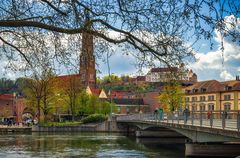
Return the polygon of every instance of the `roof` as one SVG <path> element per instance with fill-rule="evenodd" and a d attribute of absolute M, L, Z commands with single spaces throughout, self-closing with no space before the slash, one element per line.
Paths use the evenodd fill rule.
<path fill-rule="evenodd" d="M 123 98 L 123 96 L 125 96 L 131 92 L 127 91 L 111 91 L 111 97 L 116 98 Z M 108 93 L 109 95 L 109 92 Z"/>
<path fill-rule="evenodd" d="M 240 81 L 238 80 L 232 80 L 228 81 L 221 82 L 222 86 L 223 84 L 223 88 L 227 87 L 231 87 L 232 90 L 240 90 Z"/>
<path fill-rule="evenodd" d="M 0 100 L 13 100 L 15 94 L 0 94 Z M 15 99 L 17 99 L 24 98 L 22 96 L 16 96 Z"/>
<path fill-rule="evenodd" d="M 101 89 L 91 88 L 90 86 L 90 89 L 93 95 L 94 94 L 98 96 L 100 95 L 101 91 Z"/>
<path fill-rule="evenodd" d="M 80 78 L 80 74 L 70 74 L 72 75 L 67 75 L 57 76 L 54 78 L 60 81 L 67 81 L 72 78 L 77 77 L 75 78 Z"/>
<path fill-rule="evenodd" d="M 146 80 L 146 76 L 137 76 L 136 79 L 138 81 L 145 81 Z"/>
<path fill-rule="evenodd" d="M 143 99 L 120 99 L 116 98 L 118 99 L 112 99 L 112 100 L 115 104 L 119 104 L 132 105 L 144 105 Z"/>
<path fill-rule="evenodd" d="M 152 72 L 177 72 L 178 70 L 178 68 L 176 67 L 168 67 L 164 68 L 153 68 L 149 71 Z"/>
<path fill-rule="evenodd" d="M 201 90 L 205 89 L 205 92 L 212 92 L 219 91 L 222 87 L 222 85 L 220 84 L 221 83 L 215 80 L 209 80 L 205 81 L 197 82 L 196 83 L 191 86 L 190 86 L 184 89 L 192 92 L 194 91 L 192 90 L 198 90 L 196 91 L 201 92 Z"/>
<path fill-rule="evenodd" d="M 223 91 L 236 90 L 240 90 L 240 81 L 238 80 L 234 80 L 221 82 L 214 80 L 209 80 L 205 81 L 197 82 L 196 83 L 191 86 L 190 86 L 184 89 L 190 92 L 191 93 L 193 93 L 194 90 L 196 90 L 196 92 L 203 92 L 202 90 L 204 90 L 204 92 L 213 92 Z"/>
<path fill-rule="evenodd" d="M 0 94 L 0 100 L 12 100 L 13 98 L 13 94 Z"/>

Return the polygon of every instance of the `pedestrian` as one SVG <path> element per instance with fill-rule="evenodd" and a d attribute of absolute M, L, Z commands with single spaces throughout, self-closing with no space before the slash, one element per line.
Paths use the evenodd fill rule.
<path fill-rule="evenodd" d="M 222 114 L 222 116 L 225 118 L 223 119 L 227 119 L 227 115 L 228 115 L 226 110 L 224 110 Z"/>
<path fill-rule="evenodd" d="M 188 117 L 190 116 L 190 112 L 188 108 L 185 108 L 183 112 L 184 118 L 184 123 L 187 123 Z"/>
<path fill-rule="evenodd" d="M 158 110 L 159 115 L 159 119 L 162 120 L 163 120 L 163 110 L 164 109 L 160 108 Z"/>
<path fill-rule="evenodd" d="M 159 110 L 155 109 L 154 114 L 154 119 L 157 120 L 158 111 Z"/>
<path fill-rule="evenodd" d="M 207 117 L 209 120 L 212 114 L 212 110 L 209 110 L 207 114 Z"/>

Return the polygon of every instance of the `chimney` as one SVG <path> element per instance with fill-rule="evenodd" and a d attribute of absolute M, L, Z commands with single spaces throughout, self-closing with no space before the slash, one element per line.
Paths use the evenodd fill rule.
<path fill-rule="evenodd" d="M 236 80 L 239 81 L 239 75 L 236 75 Z"/>

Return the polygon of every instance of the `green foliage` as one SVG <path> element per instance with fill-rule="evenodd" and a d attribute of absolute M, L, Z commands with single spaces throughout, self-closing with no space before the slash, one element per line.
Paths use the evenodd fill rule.
<path fill-rule="evenodd" d="M 105 115 L 101 114 L 91 114 L 93 115 L 89 115 L 88 117 L 82 119 L 81 122 L 85 124 L 90 123 L 97 123 L 105 121 L 107 118 Z"/>
<path fill-rule="evenodd" d="M 46 123 L 42 122 L 41 121 L 40 126 L 49 127 L 65 126 L 75 125 L 79 125 L 82 123 L 80 122 L 44 122 Z"/>
<path fill-rule="evenodd" d="M 161 93 L 159 97 L 158 97 L 164 111 L 173 111 L 179 108 L 182 103 L 183 99 L 183 94 L 181 90 L 181 85 L 177 82 L 173 81 L 164 86 L 164 91 L 162 92 Z"/>
<path fill-rule="evenodd" d="M 79 96 L 77 103 L 78 104 L 77 113 L 80 114 L 104 114 L 104 115 L 108 114 L 112 111 L 113 112 L 117 111 L 117 107 L 112 102 L 112 104 L 107 101 L 101 101 L 97 96 L 93 95 L 88 95 L 84 90 Z"/>
<path fill-rule="evenodd" d="M 5 94 L 3 93 L 7 94 L 5 93 L 11 93 L 15 92 L 15 88 L 16 88 L 14 83 L 15 82 L 11 80 L 6 78 L 1 78 L 0 81 L 0 93 Z"/>

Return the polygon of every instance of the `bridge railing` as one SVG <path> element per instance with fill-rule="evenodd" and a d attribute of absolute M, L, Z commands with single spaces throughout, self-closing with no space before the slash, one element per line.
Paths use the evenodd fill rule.
<path fill-rule="evenodd" d="M 216 111 L 194 111 L 182 112 L 178 111 L 172 112 L 165 113 L 167 112 L 161 113 L 151 113 L 137 114 L 133 114 L 122 116 L 117 117 L 118 122 L 119 121 L 149 121 L 157 123 L 159 122 L 163 122 L 177 124 L 182 124 L 196 126 L 201 126 L 213 128 L 218 128 L 232 130 L 240 130 L 240 111 L 218 111 L 214 110 Z"/>

